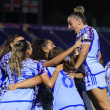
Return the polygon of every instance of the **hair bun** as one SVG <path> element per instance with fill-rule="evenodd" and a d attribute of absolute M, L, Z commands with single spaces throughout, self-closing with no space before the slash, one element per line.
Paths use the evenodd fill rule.
<path fill-rule="evenodd" d="M 78 12 L 83 14 L 84 12 L 84 7 L 83 6 L 79 6 L 75 8 L 74 7 L 74 12 Z"/>

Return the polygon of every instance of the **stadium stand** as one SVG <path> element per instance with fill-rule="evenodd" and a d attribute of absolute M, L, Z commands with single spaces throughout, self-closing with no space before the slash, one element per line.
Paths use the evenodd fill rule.
<path fill-rule="evenodd" d="M 64 50 L 65 50 L 70 47 L 75 43 L 76 35 L 73 31 L 52 30 L 46 30 L 38 29 L 36 32 L 35 29 L 31 29 L 31 32 L 37 37 L 35 38 L 44 39 L 49 39 L 57 46 L 63 49 Z M 110 53 L 109 49 L 110 45 L 109 40 L 110 42 L 110 33 L 105 32 L 105 33 L 103 32 L 99 32 L 101 33 L 97 33 L 99 34 L 100 44 L 101 48 L 100 48 L 102 55 L 103 65 L 106 65 L 107 62 L 110 61 Z M 22 36 L 26 39 L 31 42 L 33 41 L 31 37 L 24 31 L 20 28 L 21 29 L 11 28 L 5 28 L 1 30 L 0 31 L 0 47 L 4 42 L 11 34 L 16 33 Z"/>

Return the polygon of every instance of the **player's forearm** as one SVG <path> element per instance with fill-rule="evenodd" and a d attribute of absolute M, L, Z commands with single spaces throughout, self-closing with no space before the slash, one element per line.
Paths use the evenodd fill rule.
<path fill-rule="evenodd" d="M 46 61 L 44 64 L 45 67 L 54 66 L 58 64 L 67 56 L 77 47 L 75 45 L 73 46 L 67 50 L 62 53 L 51 60 L 50 61 Z"/>
<path fill-rule="evenodd" d="M 33 78 L 30 78 L 21 82 L 16 83 L 17 88 L 26 88 L 33 87 L 42 83 L 42 81 L 40 77 L 38 76 L 37 76 Z"/>
<path fill-rule="evenodd" d="M 41 76 L 41 77 L 46 86 L 50 88 L 54 88 L 53 87 L 56 81 L 58 74 L 60 73 L 56 71 L 55 70 L 51 78 L 47 77 L 45 77 Z M 42 77 L 43 77 L 44 78 L 42 78 Z"/>
<path fill-rule="evenodd" d="M 55 65 L 57 65 L 59 63 L 67 56 L 77 47 L 75 46 L 73 46 L 67 50 L 60 55 L 56 57 L 55 56 L 54 62 L 55 60 Z"/>
<path fill-rule="evenodd" d="M 75 73 L 75 78 L 84 78 L 84 77 L 82 73 Z"/>
<path fill-rule="evenodd" d="M 52 88 L 53 88 L 54 85 L 56 81 L 57 77 L 59 73 L 63 68 L 63 64 L 58 64 L 60 65 L 57 65 L 55 70 L 50 78 L 49 78 L 48 74 L 45 74 L 40 76 L 47 87 Z"/>

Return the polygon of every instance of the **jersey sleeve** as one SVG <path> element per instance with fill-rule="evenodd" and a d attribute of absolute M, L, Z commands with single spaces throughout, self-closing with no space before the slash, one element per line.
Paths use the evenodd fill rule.
<path fill-rule="evenodd" d="M 8 63 L 9 57 L 11 55 L 6 54 L 8 55 L 4 55 L 1 60 L 1 68 L 5 71 L 6 71 L 6 67 Z"/>
<path fill-rule="evenodd" d="M 85 32 L 82 36 L 82 44 L 91 44 L 91 43 L 93 40 L 94 34 L 92 30 L 92 29 L 88 30 L 87 29 L 86 34 Z"/>
<path fill-rule="evenodd" d="M 5 80 L 6 76 L 7 73 L 6 72 L 6 67 L 8 63 L 8 61 L 6 56 L 7 55 L 3 56 L 0 62 L 0 87 Z"/>
<path fill-rule="evenodd" d="M 45 61 L 40 61 L 39 66 L 39 75 L 49 74 L 48 73 L 48 72 L 45 66 L 44 65 Z"/>
<path fill-rule="evenodd" d="M 2 84 L 5 79 L 5 74 L 3 73 L 3 69 L 1 67 L 1 61 L 0 64 L 0 88 Z"/>

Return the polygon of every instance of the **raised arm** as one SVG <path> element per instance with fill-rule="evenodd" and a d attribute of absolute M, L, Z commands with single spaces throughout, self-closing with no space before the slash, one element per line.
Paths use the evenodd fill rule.
<path fill-rule="evenodd" d="M 59 64 L 61 65 L 56 66 L 56 68 L 51 77 L 52 78 L 49 78 L 48 74 L 41 75 L 40 77 L 41 77 L 43 82 L 44 82 L 47 87 L 52 88 L 53 88 L 54 85 L 56 81 L 57 77 L 59 73 L 63 68 L 63 64 Z"/>
<path fill-rule="evenodd" d="M 38 74 L 38 76 L 31 78 L 28 79 L 21 82 L 19 82 L 15 84 L 10 84 L 8 88 L 10 89 L 8 90 L 16 90 L 18 88 L 26 88 L 33 87 L 42 83 L 42 80 L 40 76 Z"/>
<path fill-rule="evenodd" d="M 72 51 L 78 47 L 82 46 L 81 45 L 80 40 L 81 42 L 82 36 L 76 43 L 76 44 L 62 53 L 51 60 L 45 62 L 44 65 L 45 67 L 54 66 L 61 62 L 65 57 L 69 55 Z"/>

